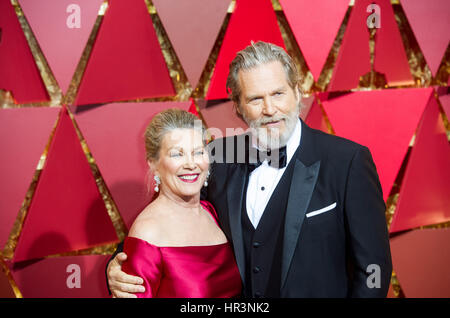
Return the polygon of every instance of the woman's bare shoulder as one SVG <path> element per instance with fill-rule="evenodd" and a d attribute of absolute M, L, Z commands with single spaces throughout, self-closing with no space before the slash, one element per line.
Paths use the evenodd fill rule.
<path fill-rule="evenodd" d="M 161 230 L 162 224 L 162 219 L 158 209 L 150 204 L 138 215 L 130 229 L 128 236 L 135 237 L 146 241 L 152 244 L 158 245 L 161 240 L 161 235 L 163 231 Z"/>

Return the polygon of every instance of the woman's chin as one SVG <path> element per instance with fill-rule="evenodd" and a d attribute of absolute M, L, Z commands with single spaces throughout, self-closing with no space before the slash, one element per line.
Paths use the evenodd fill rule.
<path fill-rule="evenodd" d="M 178 194 L 179 196 L 184 198 L 191 197 L 199 195 L 201 191 L 201 187 L 195 186 L 191 186 L 187 189 L 183 189 L 178 192 Z"/>

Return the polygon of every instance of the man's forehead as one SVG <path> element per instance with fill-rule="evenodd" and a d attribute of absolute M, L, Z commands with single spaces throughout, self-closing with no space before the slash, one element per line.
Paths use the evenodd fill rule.
<path fill-rule="evenodd" d="M 275 64 L 269 65 L 269 63 L 262 64 L 254 68 L 246 70 L 241 70 L 239 73 L 239 82 L 241 89 L 241 91 L 250 89 L 252 90 L 269 89 L 276 89 L 288 85 L 288 80 L 283 68 L 280 62 L 277 61 L 273 63 L 278 63 L 278 65 Z"/>
<path fill-rule="evenodd" d="M 282 73 L 284 70 L 282 63 L 279 61 L 270 61 L 268 62 L 259 64 L 248 68 L 244 68 L 240 69 L 238 75 L 246 75 L 260 73 L 277 72 L 281 71 Z"/>

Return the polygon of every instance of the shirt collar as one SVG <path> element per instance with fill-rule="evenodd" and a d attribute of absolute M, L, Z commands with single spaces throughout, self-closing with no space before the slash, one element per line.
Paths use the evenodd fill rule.
<path fill-rule="evenodd" d="M 298 119 L 295 127 L 293 132 L 289 138 L 286 145 L 287 155 L 287 162 L 289 163 L 294 154 L 299 146 L 301 138 L 302 127 L 300 119 Z"/>

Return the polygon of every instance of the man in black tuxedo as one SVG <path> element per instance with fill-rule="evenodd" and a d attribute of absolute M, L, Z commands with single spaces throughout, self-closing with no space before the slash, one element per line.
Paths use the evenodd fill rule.
<path fill-rule="evenodd" d="M 299 117 L 300 105 L 299 77 L 294 63 L 282 48 L 269 43 L 257 42 L 240 51 L 231 64 L 227 85 L 237 112 L 249 125 L 251 133 L 232 137 L 217 139 L 211 144 L 212 163 L 210 180 L 204 195 L 216 208 L 222 229 L 232 243 L 243 284 L 244 296 L 253 297 L 385 297 L 388 291 L 392 268 L 383 197 L 375 165 L 368 149 L 351 141 L 309 128 Z M 139 292 L 139 279 L 121 272 L 121 262 L 126 258 L 121 252 L 107 267 L 108 280 L 112 293 L 117 297 L 129 297 L 131 292 Z"/>

